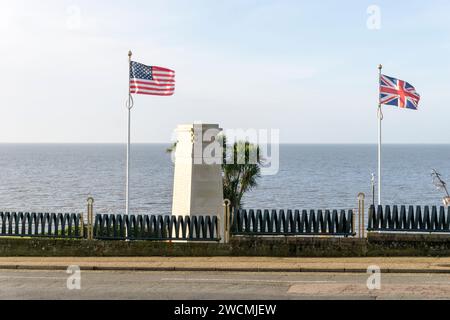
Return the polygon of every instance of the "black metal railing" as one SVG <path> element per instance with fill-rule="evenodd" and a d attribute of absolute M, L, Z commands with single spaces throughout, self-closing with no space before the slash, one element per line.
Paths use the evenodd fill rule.
<path fill-rule="evenodd" d="M 63 238 L 78 238 L 82 237 L 81 223 L 82 219 L 80 214 L 45 213 L 13 212 L 0 212 L 0 236 L 27 237 L 40 237 Z"/>
<path fill-rule="evenodd" d="M 408 210 L 403 204 L 400 208 L 396 205 L 392 206 L 377 206 L 376 211 L 374 206 L 372 205 L 369 209 L 368 231 L 392 231 L 427 232 L 450 232 L 450 208 L 440 207 L 432 206 L 431 211 L 429 206 L 422 207 L 420 206 L 408 206 Z"/>
<path fill-rule="evenodd" d="M 108 214 L 95 214 L 92 228 L 92 237 L 88 237 L 90 225 L 85 225 L 81 214 L 56 213 L 0 212 L 0 236 L 27 237 L 74 238 L 106 239 L 117 240 L 123 239 L 136 240 L 175 240 L 198 241 L 220 241 L 219 221 L 217 216 L 134 215 Z M 231 235 L 326 235 L 345 236 L 354 235 L 354 221 L 353 210 L 317 210 L 303 211 L 265 210 L 241 210 L 234 210 L 230 217 Z"/>
<path fill-rule="evenodd" d="M 107 239 L 118 240 L 122 239 L 137 240 L 178 240 L 201 241 L 219 241 L 220 237 L 218 221 L 216 216 L 187 216 L 153 215 L 128 215 L 97 214 L 94 221 L 93 234 L 94 238 L 99 239 Z"/>
<path fill-rule="evenodd" d="M 271 210 L 247 210 L 239 209 L 232 212 L 231 219 L 231 233 L 234 235 L 281 235 L 285 236 L 292 235 L 324 235 L 347 236 L 354 235 L 353 214 L 353 210 L 341 210 L 339 214 L 337 210 L 310 210 L 309 212 L 306 210 L 287 210 L 286 212 L 283 210 Z"/>

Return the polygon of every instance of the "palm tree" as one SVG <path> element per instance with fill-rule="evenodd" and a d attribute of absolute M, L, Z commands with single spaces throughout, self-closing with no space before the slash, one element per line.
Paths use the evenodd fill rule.
<path fill-rule="evenodd" d="M 178 141 L 177 141 L 173 143 L 170 147 L 166 148 L 166 153 L 171 153 L 175 152 L 175 151 Z"/>
<path fill-rule="evenodd" d="M 261 176 L 261 166 L 263 162 L 259 146 L 247 141 L 238 141 L 233 143 L 233 145 L 227 148 L 226 136 L 220 136 L 224 148 L 223 149 L 222 175 L 223 179 L 223 195 L 224 199 L 228 199 L 232 208 L 237 208 L 241 207 L 243 203 L 242 199 L 244 194 L 257 186 L 257 181 Z M 166 149 L 166 152 L 171 153 L 175 152 L 177 143 L 175 142 L 172 146 Z M 232 152 L 226 152 L 230 150 Z"/>
<path fill-rule="evenodd" d="M 248 142 L 249 141 L 237 141 L 232 144 L 231 151 L 228 155 L 224 155 L 224 160 L 222 165 L 224 198 L 230 200 L 231 206 L 233 208 L 240 208 L 243 204 L 242 198 L 244 194 L 257 186 L 257 181 L 261 176 L 261 168 L 262 160 L 259 146 Z M 226 149 L 226 137 L 224 140 L 224 153 Z"/>

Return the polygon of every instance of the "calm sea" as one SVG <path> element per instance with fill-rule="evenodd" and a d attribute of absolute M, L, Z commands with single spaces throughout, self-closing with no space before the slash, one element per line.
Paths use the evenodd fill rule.
<path fill-rule="evenodd" d="M 125 146 L 118 144 L 0 144 L 0 210 L 78 212 L 84 212 L 87 196 L 95 197 L 95 211 L 99 213 L 123 213 L 125 205 Z M 326 208 L 339 209 L 355 208 L 357 204 L 356 196 L 361 191 L 371 200 L 371 173 L 376 171 L 376 145 L 280 145 L 280 169 L 277 175 L 262 177 L 257 188 L 244 197 L 245 208 L 322 209 Z M 443 194 L 433 186 L 430 174 L 431 168 L 435 168 L 450 180 L 450 145 L 385 145 L 383 163 L 383 198 L 385 204 L 407 204 L 440 205 Z M 167 145 L 159 144 L 134 144 L 132 148 L 131 187 L 131 211 L 137 213 L 170 214 L 173 177 L 173 166 L 170 156 L 164 152 Z"/>

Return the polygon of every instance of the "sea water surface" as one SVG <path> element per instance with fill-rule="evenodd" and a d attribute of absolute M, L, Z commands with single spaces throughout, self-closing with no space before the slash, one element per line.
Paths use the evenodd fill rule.
<path fill-rule="evenodd" d="M 125 206 L 125 164 L 126 146 L 119 144 L 0 144 L 0 211 L 79 212 L 85 212 L 87 196 L 94 196 L 96 213 L 123 213 Z M 372 202 L 371 173 L 376 172 L 377 160 L 376 145 L 280 145 L 279 171 L 276 175 L 260 177 L 258 186 L 244 197 L 244 207 L 258 209 L 347 209 L 357 207 L 357 194 L 363 191 L 367 196 L 367 202 Z M 432 168 L 436 168 L 450 182 L 450 145 L 384 145 L 383 150 L 383 203 L 388 204 L 441 205 L 443 193 L 434 187 L 430 173 Z M 165 151 L 167 144 L 133 144 L 132 148 L 130 203 L 131 213 L 167 214 L 171 212 L 173 173 L 174 166 L 169 155 Z"/>

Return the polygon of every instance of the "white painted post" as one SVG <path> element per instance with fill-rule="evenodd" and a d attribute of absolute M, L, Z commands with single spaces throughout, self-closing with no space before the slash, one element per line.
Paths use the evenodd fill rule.
<path fill-rule="evenodd" d="M 224 212 L 223 217 L 224 215 L 223 230 L 223 238 L 221 242 L 225 243 L 229 243 L 230 237 L 230 204 L 231 204 L 230 200 L 226 199 L 224 201 Z"/>
<path fill-rule="evenodd" d="M 358 204 L 359 224 L 359 238 L 364 238 L 365 234 L 365 216 L 364 218 L 365 211 L 364 213 L 365 207 L 365 194 L 363 193 L 359 193 L 358 196 Z"/>
<path fill-rule="evenodd" d="M 93 223 L 94 225 L 93 210 L 94 199 L 93 197 L 89 197 L 87 200 L 87 236 L 88 240 L 93 240 Z M 84 228 L 84 225 L 81 227 Z"/>

